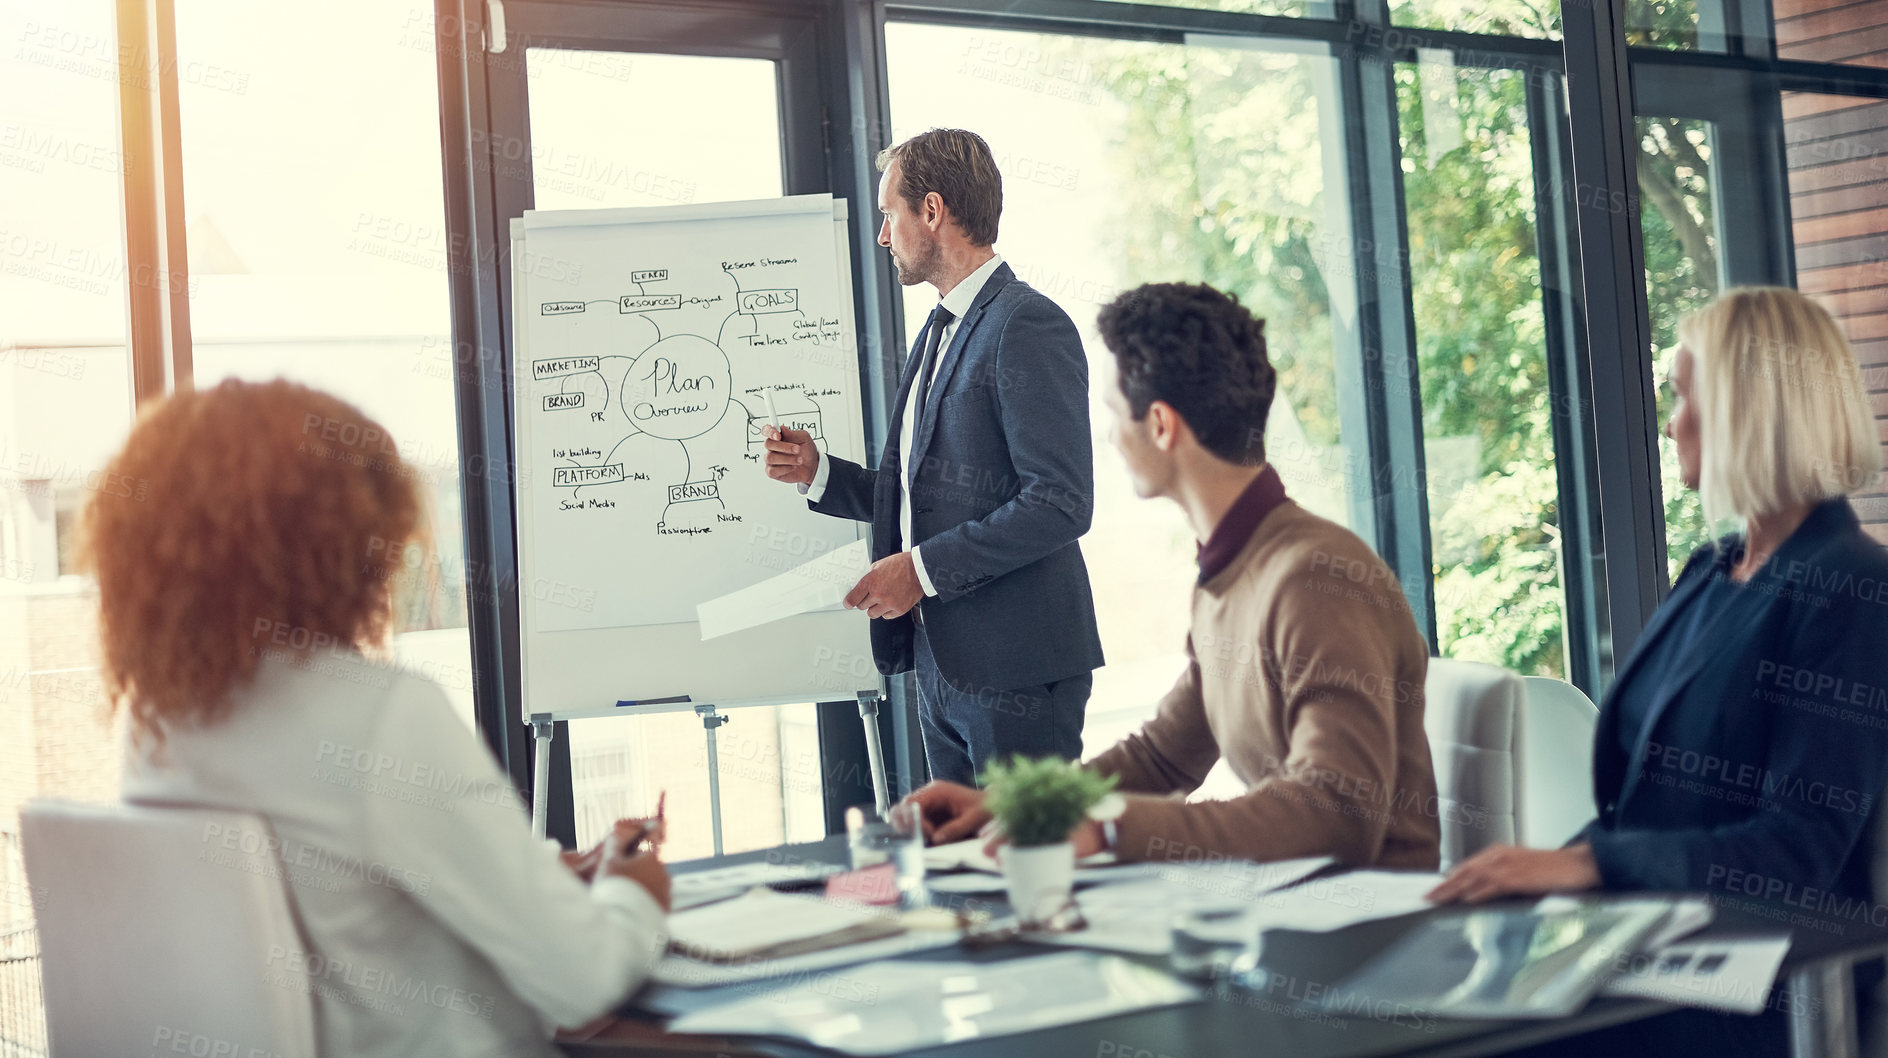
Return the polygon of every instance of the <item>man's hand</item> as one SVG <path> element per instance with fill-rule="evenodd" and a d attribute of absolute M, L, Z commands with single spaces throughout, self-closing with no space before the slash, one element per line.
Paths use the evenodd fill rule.
<path fill-rule="evenodd" d="M 626 878 L 643 886 L 666 913 L 671 909 L 671 882 L 667 871 L 655 850 L 640 851 L 643 839 L 652 836 L 640 821 L 623 820 L 618 822 L 603 842 L 598 869 L 605 874 Z"/>
<path fill-rule="evenodd" d="M 911 794 L 907 800 L 920 809 L 920 823 L 926 844 L 946 844 L 970 838 L 991 821 L 991 815 L 984 807 L 985 793 L 957 784 L 942 780 L 930 782 Z"/>
<path fill-rule="evenodd" d="M 893 619 L 904 615 L 925 596 L 916 572 L 915 563 L 910 552 L 901 552 L 876 561 L 845 598 L 844 605 L 848 608 L 865 610 L 869 618 Z"/>
<path fill-rule="evenodd" d="M 769 425 L 763 427 L 765 470 L 770 478 L 791 484 L 811 484 L 819 465 L 819 454 L 816 444 L 807 431 L 776 427 Z"/>
<path fill-rule="evenodd" d="M 1599 888 L 1601 880 L 1590 846 L 1583 843 L 1562 849 L 1539 850 L 1500 845 L 1486 849 L 1456 866 L 1444 881 L 1428 894 L 1426 898 L 1437 903 L 1459 902 L 1478 903 L 1504 896 L 1519 895 L 1531 896 Z"/>

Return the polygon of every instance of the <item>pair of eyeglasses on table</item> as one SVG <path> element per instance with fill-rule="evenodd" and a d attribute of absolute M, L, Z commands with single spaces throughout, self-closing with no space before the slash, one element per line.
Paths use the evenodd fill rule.
<path fill-rule="evenodd" d="M 958 911 L 956 915 L 964 946 L 974 949 L 990 948 L 1035 934 L 1076 932 L 1088 928 L 1088 922 L 1072 894 L 1057 910 L 1036 924 L 1025 927 L 1015 919 L 1007 919 L 998 924 L 980 920 L 965 911 Z"/>

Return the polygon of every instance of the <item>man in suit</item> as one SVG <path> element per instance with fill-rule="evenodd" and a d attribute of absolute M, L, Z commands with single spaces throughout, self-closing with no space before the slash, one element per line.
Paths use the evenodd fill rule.
<path fill-rule="evenodd" d="M 1068 314 L 1020 279 L 994 251 L 1002 202 L 1001 178 L 986 142 L 971 131 L 934 128 L 879 154 L 880 245 L 889 248 L 902 285 L 931 284 L 940 296 L 905 365 L 878 469 L 823 454 L 805 431 L 768 429 L 766 465 L 769 477 L 800 486 L 814 511 L 871 523 L 872 565 L 844 601 L 870 616 L 876 664 L 887 675 L 915 669 L 925 753 L 932 777 L 971 784 L 990 762 L 1013 755 L 1079 757 L 1086 702 L 1102 657 L 1088 578 L 1077 540 L 1091 525 L 1093 470 L 1085 353 Z"/>

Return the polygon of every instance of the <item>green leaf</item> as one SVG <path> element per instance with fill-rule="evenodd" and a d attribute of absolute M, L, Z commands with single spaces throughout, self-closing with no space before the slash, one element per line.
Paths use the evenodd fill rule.
<path fill-rule="evenodd" d="M 1033 759 L 1019 757 L 989 765 L 983 777 L 987 798 L 985 804 L 1018 848 L 1051 845 L 1067 840 L 1071 831 L 1084 820 L 1088 811 L 1114 788 L 1117 779 L 1090 771 L 1075 763 L 1052 757 Z"/>

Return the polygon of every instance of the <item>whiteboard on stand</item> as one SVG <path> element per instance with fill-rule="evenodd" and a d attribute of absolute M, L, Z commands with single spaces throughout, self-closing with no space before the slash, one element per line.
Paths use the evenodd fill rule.
<path fill-rule="evenodd" d="M 863 538 L 866 525 L 812 512 L 797 488 L 766 478 L 761 429 L 774 419 L 813 434 L 824 452 L 863 462 L 864 447 L 845 202 L 825 194 L 767 200 L 651 208 L 527 212 L 512 222 L 514 469 L 523 719 L 577 719 L 700 705 L 732 706 L 849 699 L 881 691 L 864 614 L 833 607 L 703 642 L 695 605 L 756 583 Z"/>

